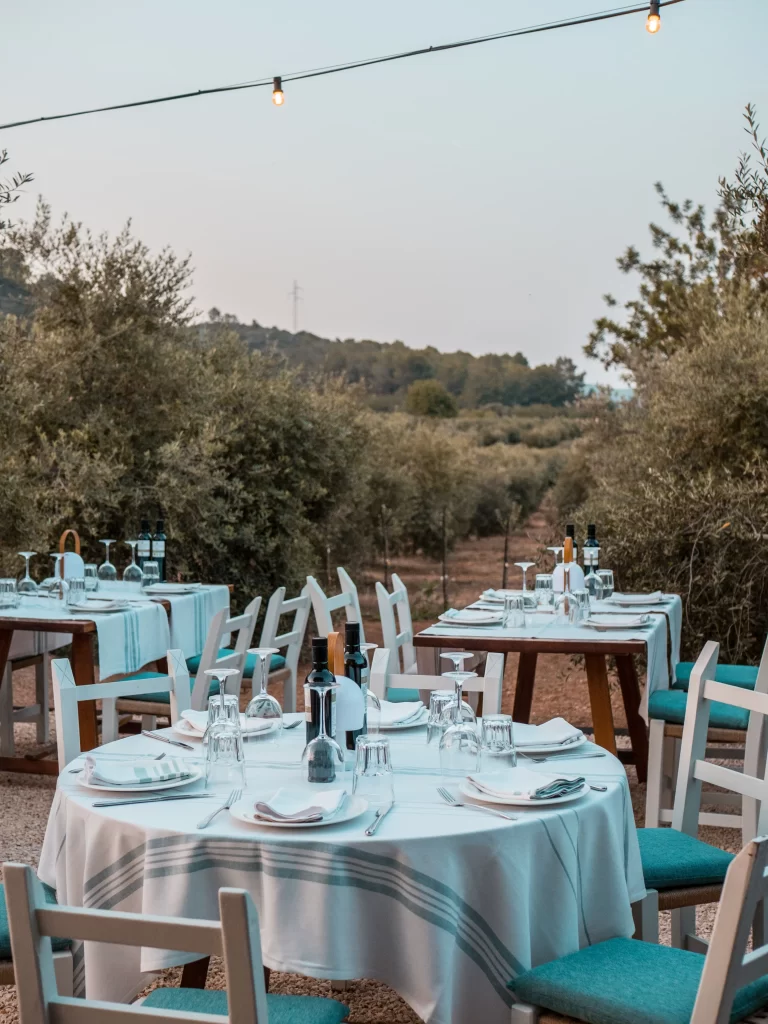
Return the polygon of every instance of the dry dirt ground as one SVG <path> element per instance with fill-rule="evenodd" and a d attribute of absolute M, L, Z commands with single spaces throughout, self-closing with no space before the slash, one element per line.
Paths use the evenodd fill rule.
<path fill-rule="evenodd" d="M 13 860 L 36 864 L 55 785 L 54 778 L 0 773 L 0 861 Z M 577 725 L 589 725 L 590 715 L 583 667 L 562 656 L 539 657 L 532 720 L 540 723 L 558 714 Z M 503 543 L 499 537 L 466 541 L 451 555 L 449 567 L 449 601 L 454 607 L 470 603 L 486 586 L 501 586 Z M 392 990 L 373 980 L 354 981 L 342 998 L 351 1006 L 350 1021 L 354 1024 L 419 1024 L 416 1015 Z M 427 627 L 442 608 L 439 566 L 422 558 L 394 558 L 391 568 L 400 575 L 409 590 L 415 629 Z M 509 561 L 534 559 L 543 567 L 551 567 L 551 556 L 543 548 L 552 542 L 544 518 L 537 514 L 512 539 Z M 384 575 L 376 566 L 358 581 L 367 639 L 381 642 L 374 588 L 375 581 Z M 330 995 L 330 983 L 275 972 L 272 978 L 272 991 L 300 994 Z M 729 830 L 701 829 L 701 838 L 734 851 L 739 847 L 739 834 Z M 0 988 L 0 1023 L 18 1024 L 14 991 Z M 511 711 L 518 658 L 508 658 L 503 695 L 503 711 Z M 637 782 L 633 767 L 627 769 L 637 823 L 642 825 L 645 791 Z M 31 669 L 14 679 L 15 703 L 32 703 Z M 34 732 L 31 726 L 16 726 L 17 747 L 21 753 L 34 749 Z M 715 908 L 707 907 L 699 911 L 699 929 L 704 935 L 710 930 Z M 612 688 L 616 726 L 625 725 L 617 683 Z M 223 974 L 214 961 L 209 977 L 208 987 L 224 987 Z M 179 971 L 169 971 L 154 984 L 178 984 Z M 510 567 L 510 585 L 520 578 L 519 570 Z M 667 923 L 662 921 L 662 936 L 668 931 Z"/>

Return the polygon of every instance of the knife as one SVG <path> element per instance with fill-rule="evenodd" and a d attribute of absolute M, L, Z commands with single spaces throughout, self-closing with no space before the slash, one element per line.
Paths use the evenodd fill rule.
<path fill-rule="evenodd" d="M 154 739 L 173 745 L 189 750 L 196 750 L 193 746 L 184 742 L 169 738 L 148 730 L 142 730 L 142 735 L 146 737 Z"/>
<path fill-rule="evenodd" d="M 165 796 L 152 796 L 133 798 L 126 800 L 107 800 L 97 801 L 92 804 L 93 807 L 127 806 L 127 805 L 170 801 L 175 800 L 179 800 L 213 798 L 212 794 L 204 793 L 197 793 L 193 794 L 177 794 Z"/>
<path fill-rule="evenodd" d="M 373 836 L 381 823 L 386 816 L 392 809 L 394 805 L 394 801 L 391 801 L 387 807 L 376 812 L 376 816 L 373 822 L 365 831 L 365 836 Z"/>

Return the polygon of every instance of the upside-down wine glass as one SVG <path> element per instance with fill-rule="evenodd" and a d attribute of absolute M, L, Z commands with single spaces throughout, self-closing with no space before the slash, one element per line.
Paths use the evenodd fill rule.
<path fill-rule="evenodd" d="M 50 556 L 54 559 L 53 582 L 49 594 L 49 598 L 58 599 L 65 601 L 69 590 L 69 586 L 63 575 L 63 568 L 62 561 L 64 554 L 60 552 L 52 552 Z"/>
<path fill-rule="evenodd" d="M 136 562 L 135 557 L 136 547 L 139 540 L 131 540 L 124 542 L 131 547 L 131 563 L 125 569 L 123 573 L 123 581 L 127 583 L 137 584 L 141 587 L 143 576 L 142 571 Z"/>
<path fill-rule="evenodd" d="M 463 669 L 463 663 L 468 659 L 473 658 L 473 652 L 446 652 L 441 654 L 441 657 L 452 661 L 454 668 L 453 672 L 447 672 L 442 674 L 444 677 L 449 678 L 453 681 L 455 686 L 457 675 L 461 677 L 462 686 L 465 679 L 472 678 L 476 675 L 473 672 Z M 476 723 L 476 716 L 471 706 L 464 701 L 461 705 L 462 717 L 464 721 Z M 445 716 L 452 721 L 453 718 L 452 707 L 445 710 Z"/>
<path fill-rule="evenodd" d="M 467 775 L 478 770 L 479 760 L 480 744 L 475 721 L 465 721 L 463 714 L 462 688 L 465 681 L 476 676 L 474 672 L 458 671 L 446 674 L 454 679 L 456 696 L 452 706 L 444 713 L 452 715 L 452 724 L 444 731 L 439 744 L 440 767 L 443 774 L 461 773 Z"/>
<path fill-rule="evenodd" d="M 203 739 L 203 744 L 207 743 L 208 734 L 212 725 L 220 719 L 227 719 L 234 725 L 240 728 L 239 702 L 237 696 L 226 694 L 226 685 L 229 678 L 239 674 L 237 669 L 229 667 L 214 667 L 203 672 L 211 681 L 216 680 L 219 684 L 219 694 L 211 694 L 209 682 L 208 707 L 208 724 Z"/>
<path fill-rule="evenodd" d="M 260 668 L 260 688 L 259 693 L 254 695 L 248 705 L 245 713 L 247 721 L 252 719 L 264 723 L 264 731 L 269 730 L 279 733 L 283 725 L 283 713 L 280 705 L 276 698 L 268 693 L 267 684 L 271 655 L 279 653 L 279 649 L 273 648 L 253 648 L 248 650 L 249 654 L 255 655 Z"/>
<path fill-rule="evenodd" d="M 536 562 L 527 561 L 523 561 L 514 563 L 516 567 L 521 568 L 523 576 L 522 591 L 526 592 L 527 588 L 526 579 L 527 570 L 530 568 L 535 566 Z"/>
<path fill-rule="evenodd" d="M 559 564 L 558 557 L 563 555 L 564 550 L 563 546 L 550 546 L 546 549 L 552 552 L 554 556 L 554 561 L 556 567 Z"/>
<path fill-rule="evenodd" d="M 302 754 L 302 763 L 308 768 L 308 782 L 323 783 L 333 782 L 336 777 L 336 764 L 344 765 L 344 753 L 339 745 L 326 731 L 325 706 L 325 696 L 330 690 L 338 688 L 340 684 L 335 681 L 311 683 L 310 688 L 318 693 L 320 715 L 318 735 L 306 745 Z"/>
<path fill-rule="evenodd" d="M 18 554 L 25 559 L 25 574 L 22 580 L 17 584 L 17 592 L 24 597 L 34 598 L 38 593 L 38 586 L 31 577 L 29 566 L 30 558 L 37 553 L 33 551 L 25 551 Z"/>
<path fill-rule="evenodd" d="M 370 686 L 370 678 L 371 662 L 370 653 L 379 646 L 373 643 L 360 643 L 360 649 L 367 661 L 367 667 L 363 675 L 363 683 L 365 687 L 366 703 L 364 731 L 378 732 L 380 720 L 381 704 L 379 699 Z M 369 723 L 368 714 L 372 709 L 375 713 Z"/>
<path fill-rule="evenodd" d="M 98 542 L 105 545 L 106 550 L 105 561 L 98 567 L 98 578 L 105 582 L 114 582 L 117 578 L 117 572 L 115 566 L 110 562 L 109 555 L 110 545 L 117 542 L 109 539 L 103 539 Z"/>

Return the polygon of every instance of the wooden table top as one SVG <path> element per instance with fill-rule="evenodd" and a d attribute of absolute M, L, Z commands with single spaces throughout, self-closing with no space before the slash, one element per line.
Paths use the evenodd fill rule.
<path fill-rule="evenodd" d="M 414 646 L 447 648 L 453 646 L 467 650 L 487 651 L 501 653 L 578 654 L 627 655 L 643 654 L 646 650 L 645 640 L 618 640 L 608 637 L 593 640 L 558 638 L 525 638 L 503 637 L 490 633 L 486 636 L 464 636 L 455 628 L 449 636 L 428 635 L 423 632 L 416 634 L 413 640 Z"/>

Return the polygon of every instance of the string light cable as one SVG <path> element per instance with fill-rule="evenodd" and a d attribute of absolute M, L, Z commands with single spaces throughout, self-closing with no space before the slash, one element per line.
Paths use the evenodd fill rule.
<path fill-rule="evenodd" d="M 549 22 L 385 55 L 319 67 L 277 76 L 270 76 L 229 85 L 208 88 L 123 103 L 108 105 L 15 121 L 0 125 L 1 130 L 101 113 L 130 109 L 206 96 L 272 86 L 272 102 L 278 107 L 285 103 L 284 84 L 437 53 L 508 39 L 516 38 L 561 29 L 596 23 L 640 13 L 647 13 L 646 29 L 654 35 L 660 29 L 660 8 L 684 2 L 685 0 L 655 0 L 653 2 L 620 7 L 562 20 Z"/>

